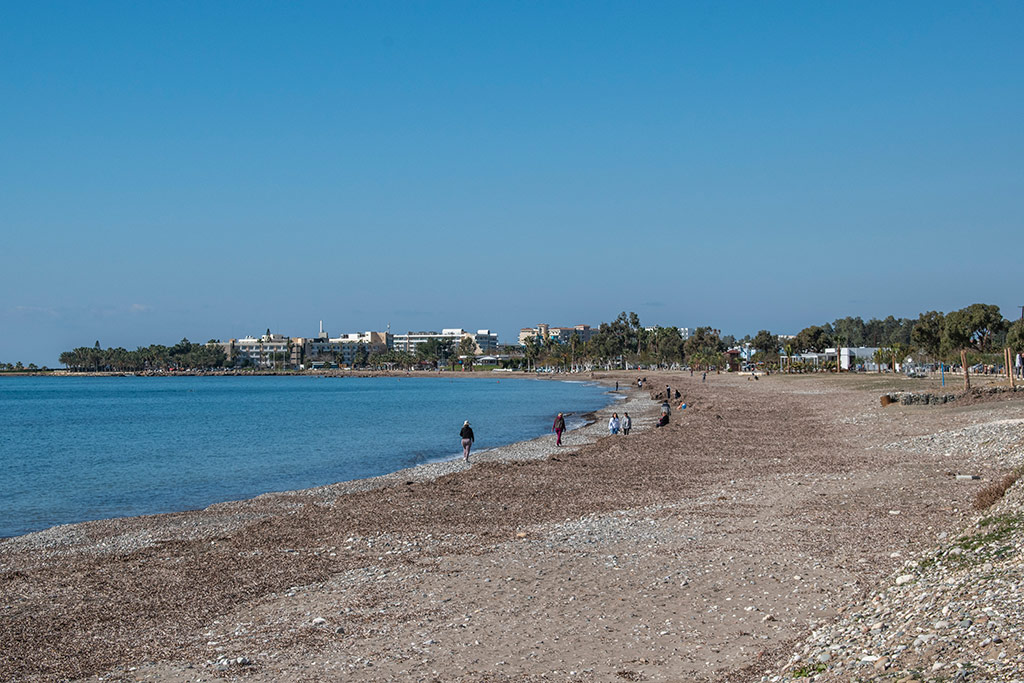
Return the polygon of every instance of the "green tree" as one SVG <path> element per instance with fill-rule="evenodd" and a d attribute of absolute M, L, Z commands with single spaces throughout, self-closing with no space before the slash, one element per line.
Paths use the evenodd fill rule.
<path fill-rule="evenodd" d="M 811 351 L 820 353 L 833 344 L 833 332 L 830 326 L 826 325 L 824 326 L 811 326 L 804 329 L 799 332 L 794 340 L 793 344 L 795 348 L 802 352 Z"/>
<path fill-rule="evenodd" d="M 437 338 L 431 338 L 417 345 L 415 352 L 415 356 L 418 361 L 427 363 L 431 363 L 437 366 L 440 362 L 442 351 L 440 340 Z"/>
<path fill-rule="evenodd" d="M 767 361 L 772 361 L 778 359 L 779 342 L 778 337 L 767 330 L 760 330 L 754 337 L 750 343 L 752 347 L 762 354 Z"/>
<path fill-rule="evenodd" d="M 925 313 L 921 313 L 913 326 L 911 334 L 911 342 L 931 358 L 937 358 L 941 355 L 945 317 L 942 312 L 930 311 Z"/>
<path fill-rule="evenodd" d="M 538 356 L 541 344 L 537 335 L 527 336 L 523 341 L 523 352 L 527 367 L 526 368 L 527 371 L 531 370 L 531 364 L 533 364 Z"/>
<path fill-rule="evenodd" d="M 718 330 L 708 327 L 698 327 L 684 343 L 684 351 L 687 359 L 691 365 L 696 364 L 700 366 L 720 365 L 720 355 L 725 350 L 725 346 L 721 340 Z"/>
<path fill-rule="evenodd" d="M 366 345 L 362 343 L 359 343 L 353 356 L 353 367 L 364 367 L 367 365 L 369 358 L 369 353 Z"/>
<path fill-rule="evenodd" d="M 876 364 L 877 373 L 882 373 L 882 367 L 885 362 L 892 357 L 892 353 L 891 349 L 881 347 L 876 349 L 873 355 L 873 359 Z"/>
<path fill-rule="evenodd" d="M 475 354 L 477 350 L 477 346 L 475 340 L 470 336 L 463 336 L 459 342 L 458 351 L 460 357 L 463 357 L 463 362 L 472 370 L 475 359 Z"/>
<path fill-rule="evenodd" d="M 1024 321 L 1018 321 L 1010 325 L 1007 332 L 1006 341 L 1006 345 L 1016 352 L 1024 352 Z"/>
<path fill-rule="evenodd" d="M 648 349 L 659 363 L 682 362 L 685 355 L 684 344 L 680 331 L 677 327 L 659 327 L 655 328 L 648 338 Z"/>
<path fill-rule="evenodd" d="M 832 324 L 832 329 L 836 336 L 845 340 L 849 346 L 863 346 L 865 326 L 863 320 L 859 317 L 845 317 L 847 318 L 837 319 Z"/>
<path fill-rule="evenodd" d="M 1006 329 L 1007 325 L 1001 314 L 998 306 L 976 303 L 965 308 L 951 312 L 945 316 L 944 339 L 950 349 L 958 350 L 964 372 L 964 389 L 969 391 L 970 385 L 967 357 L 967 350 L 988 351 L 994 336 Z"/>
<path fill-rule="evenodd" d="M 902 364 L 905 359 L 913 351 L 912 347 L 899 342 L 897 342 L 891 345 L 892 366 L 894 373 L 897 369 L 897 365 Z"/>

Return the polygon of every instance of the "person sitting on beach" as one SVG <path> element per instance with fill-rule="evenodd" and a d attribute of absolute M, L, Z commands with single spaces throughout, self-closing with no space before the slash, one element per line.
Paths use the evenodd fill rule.
<path fill-rule="evenodd" d="M 460 433 L 462 440 L 462 444 L 464 451 L 464 459 L 467 463 L 469 460 L 470 450 L 475 438 L 473 431 L 468 420 L 465 421 Z"/>
<path fill-rule="evenodd" d="M 621 424 L 622 428 L 622 432 L 624 435 L 628 435 L 631 429 L 632 423 L 631 419 L 627 412 L 625 412 Z"/>
<path fill-rule="evenodd" d="M 563 413 L 558 413 L 557 417 L 556 417 L 552 428 L 556 435 L 556 446 L 561 446 L 561 440 L 562 434 L 565 429 L 565 422 Z"/>
<path fill-rule="evenodd" d="M 669 413 L 663 413 L 660 418 L 656 426 L 658 427 L 662 427 L 666 426 L 669 422 Z"/>
<path fill-rule="evenodd" d="M 619 433 L 620 423 L 617 413 L 613 413 L 613 414 L 609 421 L 608 426 L 610 434 L 613 435 Z"/>

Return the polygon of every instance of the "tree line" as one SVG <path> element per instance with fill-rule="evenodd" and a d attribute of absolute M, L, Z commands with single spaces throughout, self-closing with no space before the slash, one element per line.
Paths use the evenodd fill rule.
<path fill-rule="evenodd" d="M 91 347 L 80 347 L 61 353 L 58 361 L 71 370 L 79 371 L 136 372 L 174 369 L 179 370 L 198 370 L 224 367 L 228 365 L 224 349 L 212 340 L 206 344 L 193 343 L 185 338 L 173 346 L 155 345 L 129 350 L 120 347 L 102 349 L 98 341 Z"/>
<path fill-rule="evenodd" d="M 964 370 L 965 389 L 970 387 L 968 368 L 974 363 L 987 362 L 997 365 L 1003 364 L 999 352 L 1008 348 L 1014 353 L 1024 352 L 1024 318 L 1014 322 L 1004 318 L 997 305 L 977 303 L 948 313 L 930 311 L 919 314 L 917 319 L 896 319 L 891 316 L 883 321 L 874 319 L 865 324 L 860 318 L 843 318 L 831 323 L 806 328 L 785 344 L 786 357 L 791 357 L 793 352 L 820 351 L 827 347 L 850 346 L 879 347 L 873 356 L 876 363 L 892 362 L 894 366 L 913 353 L 922 361 L 958 363 Z"/>
<path fill-rule="evenodd" d="M 961 309 L 945 313 L 933 311 L 922 313 L 915 319 L 889 317 L 884 320 L 873 319 L 865 323 L 859 318 L 845 318 L 801 330 L 789 343 L 796 352 L 812 351 L 821 352 L 827 347 L 846 346 L 890 347 L 899 345 L 920 355 L 926 360 L 938 361 L 959 359 L 961 352 L 993 353 L 1007 346 L 1018 352 L 1024 347 L 1024 320 L 1012 322 L 1004 318 L 997 305 L 977 303 Z"/>

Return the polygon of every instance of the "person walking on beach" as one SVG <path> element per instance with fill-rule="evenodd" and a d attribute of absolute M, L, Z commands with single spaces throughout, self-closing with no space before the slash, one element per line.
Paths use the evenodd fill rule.
<path fill-rule="evenodd" d="M 702 374 L 702 383 L 706 382 L 706 379 L 707 373 L 705 370 Z"/>
<path fill-rule="evenodd" d="M 460 433 L 462 444 L 464 451 L 464 460 L 468 463 L 471 447 L 475 439 L 474 433 L 470 425 L 469 421 L 465 421 Z"/>
<path fill-rule="evenodd" d="M 614 435 L 618 433 L 620 426 L 620 422 L 616 412 L 612 414 L 614 415 L 610 419 L 608 425 L 610 435 Z"/>
<path fill-rule="evenodd" d="M 561 446 L 561 440 L 562 434 L 565 429 L 565 422 L 563 413 L 558 413 L 558 414 L 554 421 L 552 429 L 556 434 L 556 446 Z"/>
<path fill-rule="evenodd" d="M 632 424 L 631 419 L 627 412 L 625 412 L 621 424 L 622 428 L 622 432 L 624 435 L 628 435 L 631 429 Z"/>

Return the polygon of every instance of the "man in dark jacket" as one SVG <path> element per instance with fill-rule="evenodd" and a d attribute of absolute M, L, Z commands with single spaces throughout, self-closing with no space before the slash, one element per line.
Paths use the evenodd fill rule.
<path fill-rule="evenodd" d="M 460 433 L 462 440 L 462 444 L 464 451 L 464 460 L 468 462 L 469 461 L 470 449 L 475 439 L 473 430 L 470 425 L 469 421 L 465 421 Z"/>

